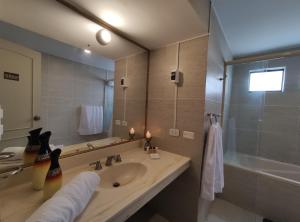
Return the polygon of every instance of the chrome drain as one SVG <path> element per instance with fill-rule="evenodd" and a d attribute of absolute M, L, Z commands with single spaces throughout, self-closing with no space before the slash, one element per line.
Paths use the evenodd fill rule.
<path fill-rule="evenodd" d="M 120 185 L 120 183 L 119 182 L 115 182 L 114 184 L 113 182 L 113 187 L 119 187 Z"/>

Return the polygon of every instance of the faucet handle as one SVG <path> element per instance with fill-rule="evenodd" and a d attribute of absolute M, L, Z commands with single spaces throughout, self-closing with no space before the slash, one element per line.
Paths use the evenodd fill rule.
<path fill-rule="evenodd" d="M 11 176 L 16 175 L 22 172 L 23 171 L 23 167 L 19 166 L 21 167 L 17 167 L 6 173 L 2 174 L 0 174 L 0 179 L 5 179 Z"/>
<path fill-rule="evenodd" d="M 119 154 L 118 153 L 115 157 L 115 161 L 118 162 L 122 162 L 121 155 Z"/>
<path fill-rule="evenodd" d="M 102 166 L 100 160 L 93 162 L 88 165 L 91 166 L 95 165 L 95 170 L 101 170 L 102 168 Z"/>
<path fill-rule="evenodd" d="M 95 146 L 93 144 L 89 143 L 86 144 L 89 149 L 91 150 L 95 149 Z"/>
<path fill-rule="evenodd" d="M 111 166 L 112 165 L 112 161 L 114 158 L 114 156 L 108 156 L 106 160 L 105 166 L 106 165 L 107 166 Z"/>

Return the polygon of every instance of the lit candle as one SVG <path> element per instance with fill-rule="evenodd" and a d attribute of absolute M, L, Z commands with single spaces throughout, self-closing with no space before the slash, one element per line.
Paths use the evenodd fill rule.
<path fill-rule="evenodd" d="M 131 128 L 129 132 L 131 133 L 129 134 L 134 134 L 135 133 L 134 128 Z"/>
<path fill-rule="evenodd" d="M 146 137 L 148 139 L 152 138 L 151 137 L 151 133 L 148 131 L 147 130 Z"/>

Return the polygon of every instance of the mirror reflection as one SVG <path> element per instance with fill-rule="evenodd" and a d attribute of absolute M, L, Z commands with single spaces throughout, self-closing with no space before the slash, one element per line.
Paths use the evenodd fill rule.
<path fill-rule="evenodd" d="M 1 124 L 3 131 L 0 141 L 0 172 L 15 166 L 33 163 L 40 149 L 41 137 L 49 141 L 49 152 L 57 148 L 62 150 L 62 157 L 115 144 L 142 137 L 144 133 L 147 71 L 147 52 L 126 40 L 77 14 L 55 1 L 5 1 L 5 12 L 1 15 L 0 30 L 0 112 Z M 37 8 L 45 14 L 33 13 Z M 19 16 L 10 16 L 17 13 Z"/>

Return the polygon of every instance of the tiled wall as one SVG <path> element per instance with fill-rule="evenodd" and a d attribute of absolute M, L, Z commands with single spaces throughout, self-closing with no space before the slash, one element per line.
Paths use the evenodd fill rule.
<path fill-rule="evenodd" d="M 231 60 L 231 52 L 224 37 L 213 9 L 211 13 L 210 26 L 210 32 L 208 46 L 208 59 L 206 79 L 205 94 L 205 113 L 209 113 L 222 114 L 222 101 L 223 89 L 224 63 L 226 61 Z M 202 222 L 205 221 L 209 208 L 210 202 L 199 198 L 199 203 L 198 222 Z M 206 133 L 210 125 L 209 118 L 205 114 L 204 129 Z M 217 119 L 221 124 L 221 117 Z M 229 81 L 229 78 L 224 80 Z"/>
<path fill-rule="evenodd" d="M 168 187 L 153 200 L 151 206 L 158 212 L 172 222 L 187 221 L 193 222 L 197 220 L 197 210 L 200 187 L 201 164 L 203 148 L 203 119 L 205 96 L 205 80 L 207 60 L 207 55 L 208 37 L 206 36 L 180 43 L 179 64 L 179 68 L 183 75 L 183 84 L 178 88 L 177 111 L 177 127 L 181 132 L 180 137 L 175 137 L 169 136 L 169 129 L 173 127 L 174 107 L 174 84 L 170 80 L 170 72 L 176 70 L 177 52 L 177 44 L 170 45 L 156 50 L 151 51 L 150 64 L 148 114 L 148 128 L 151 132 L 153 136 L 153 144 L 158 146 L 162 149 L 190 157 L 192 159 L 190 169 Z M 186 139 L 182 137 L 182 130 L 191 131 L 195 133 L 195 140 Z"/>
<path fill-rule="evenodd" d="M 300 105 L 299 101 L 300 97 L 300 57 L 291 57 L 289 58 L 272 60 L 247 64 L 240 64 L 233 67 L 232 81 L 233 81 L 229 114 L 232 128 L 228 133 L 228 137 L 232 137 L 235 143 L 226 144 L 228 150 L 235 151 L 252 155 L 256 155 L 271 159 L 300 165 Z M 249 82 L 249 71 L 254 69 L 269 68 L 272 67 L 286 67 L 285 86 L 283 92 L 248 92 Z"/>
<path fill-rule="evenodd" d="M 82 142 L 88 140 L 102 138 L 106 136 L 106 133 L 92 136 L 80 136 L 77 131 L 80 117 L 80 108 L 81 104 L 88 105 L 104 105 L 104 80 L 106 77 L 106 70 L 101 69 L 77 63 L 57 57 L 44 54 L 42 56 L 42 80 L 41 89 L 42 93 L 41 98 L 41 124 L 44 129 L 52 131 L 51 143 L 68 145 Z M 111 71 L 109 74 L 109 79 L 114 77 Z"/>
<path fill-rule="evenodd" d="M 230 50 L 224 37 L 216 17 L 214 12 L 212 9 L 211 15 L 210 32 L 208 50 L 208 61 L 207 68 L 206 85 L 205 102 L 206 100 L 205 113 L 210 112 L 218 114 L 221 114 L 222 110 L 223 81 L 219 78 L 223 78 L 224 72 L 224 62 L 230 60 L 232 56 Z M 206 121 L 206 126 L 209 126 L 209 121 Z M 219 117 L 219 121 L 221 120 Z M 208 120 L 208 118 L 205 119 Z"/>
<path fill-rule="evenodd" d="M 124 138 L 128 138 L 128 132 L 131 127 L 135 128 L 136 137 L 143 137 L 144 133 L 145 123 L 145 112 L 146 96 L 147 74 L 147 69 L 148 59 L 146 51 L 138 54 L 132 55 L 125 58 L 120 59 L 115 62 L 115 75 L 114 98 L 113 125 L 113 136 L 120 136 Z M 120 85 L 120 81 L 122 77 L 124 77 L 126 73 L 129 81 L 129 87 L 124 90 Z M 117 125 L 115 124 L 115 120 L 119 120 L 122 122 L 123 120 L 127 121 L 127 126 Z M 124 111 L 125 113 L 125 120 L 124 117 Z"/>

